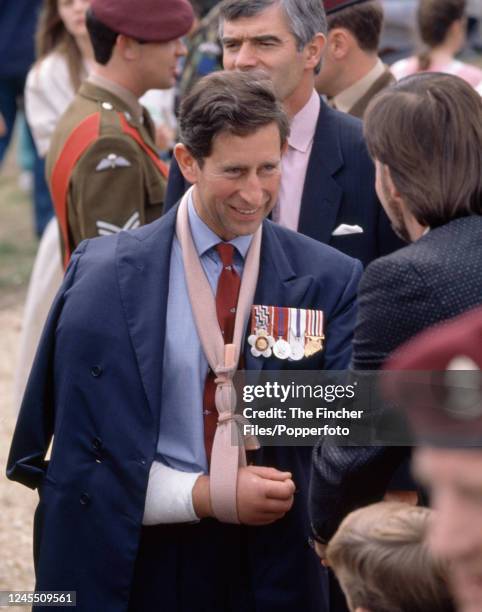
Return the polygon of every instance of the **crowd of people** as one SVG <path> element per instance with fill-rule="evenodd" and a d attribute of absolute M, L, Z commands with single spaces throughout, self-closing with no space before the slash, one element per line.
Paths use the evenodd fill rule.
<path fill-rule="evenodd" d="M 421 612 L 482 610 L 482 545 L 481 530 L 482 380 L 463 402 L 444 373 L 482 367 L 482 70 L 461 55 L 477 24 L 466 0 L 420 0 L 400 3 L 376 0 L 49 0 L 12 2 L 10 23 L 36 34 L 37 57 L 0 80 L 0 160 L 10 141 L 18 96 L 23 92 L 26 117 L 36 150 L 36 192 L 51 210 L 38 231 L 41 238 L 26 301 L 15 387 L 19 412 L 6 475 L 40 492 L 34 527 L 34 559 L 37 591 L 76 591 L 76 608 L 88 612 L 204 612 Z M 237 370 L 294 375 L 299 371 L 396 371 L 384 390 L 388 404 L 401 402 L 416 446 L 347 446 L 323 437 L 313 446 L 259 446 L 235 411 L 234 380 Z M 422 392 L 406 401 L 404 371 L 441 371 L 441 390 L 427 398 Z M 386 33 L 392 25 L 410 28 L 414 42 L 407 47 Z"/>

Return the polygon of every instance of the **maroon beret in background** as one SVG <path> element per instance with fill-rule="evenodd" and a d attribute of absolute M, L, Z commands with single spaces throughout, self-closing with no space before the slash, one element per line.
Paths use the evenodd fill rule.
<path fill-rule="evenodd" d="M 115 32 L 140 40 L 150 42 L 167 42 L 178 38 L 188 33 L 192 26 L 194 18 L 192 6 L 188 0 L 92 0 L 91 5 L 92 12 L 99 21 Z"/>
<path fill-rule="evenodd" d="M 353 5 L 359 4 L 368 1 L 366 0 L 325 0 L 323 2 L 326 14 L 329 15 L 336 12 Z"/>
<path fill-rule="evenodd" d="M 421 333 L 397 350 L 386 365 L 386 376 L 382 377 L 382 389 L 386 398 L 398 405 L 405 413 L 417 439 L 425 443 L 447 446 L 482 446 L 482 308 L 479 307 L 451 320 L 444 322 Z"/>

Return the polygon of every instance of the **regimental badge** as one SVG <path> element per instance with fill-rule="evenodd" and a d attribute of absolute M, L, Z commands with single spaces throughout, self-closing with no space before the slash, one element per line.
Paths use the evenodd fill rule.
<path fill-rule="evenodd" d="M 273 355 L 281 360 L 299 361 L 306 357 L 310 357 L 323 350 L 323 312 L 319 311 L 282 307 L 254 305 L 252 309 L 251 324 L 251 334 L 248 339 L 253 356 L 269 358 Z"/>
<path fill-rule="evenodd" d="M 96 167 L 96 172 L 104 171 L 110 169 L 130 167 L 131 163 L 125 158 L 114 153 L 111 153 L 101 160 Z"/>

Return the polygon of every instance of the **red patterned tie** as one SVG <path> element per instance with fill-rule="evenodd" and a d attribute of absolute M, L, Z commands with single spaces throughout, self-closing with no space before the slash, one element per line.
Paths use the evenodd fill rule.
<path fill-rule="evenodd" d="M 234 246 L 228 243 L 219 243 L 216 248 L 223 266 L 218 282 L 216 296 L 216 307 L 218 320 L 225 344 L 231 343 L 233 339 L 236 311 L 241 280 L 234 268 L 233 262 Z M 215 374 L 209 369 L 205 384 L 203 403 L 204 425 L 204 438 L 207 457 L 210 462 L 212 446 L 217 425 L 218 415 L 215 405 Z"/>

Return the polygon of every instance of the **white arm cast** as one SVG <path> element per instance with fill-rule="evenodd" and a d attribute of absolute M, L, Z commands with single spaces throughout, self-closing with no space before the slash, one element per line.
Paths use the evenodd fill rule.
<path fill-rule="evenodd" d="M 192 499 L 192 491 L 195 483 L 202 472 L 194 473 L 189 473 L 176 470 L 154 461 L 150 470 L 144 513 L 142 524 L 146 526 L 161 524 L 194 522 L 199 520 L 194 510 Z"/>

